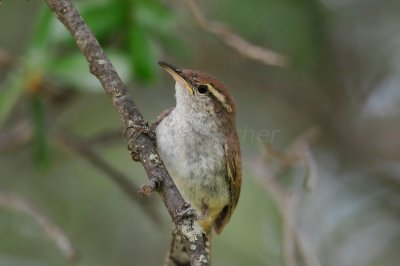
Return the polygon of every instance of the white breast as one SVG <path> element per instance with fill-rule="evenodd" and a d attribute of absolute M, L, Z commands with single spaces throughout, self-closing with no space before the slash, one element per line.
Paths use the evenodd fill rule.
<path fill-rule="evenodd" d="M 211 208 L 221 206 L 221 208 L 227 204 L 229 199 L 229 194 L 227 184 L 225 179 L 226 173 L 226 168 L 223 136 L 218 133 L 218 125 L 216 119 L 210 119 L 210 114 L 195 113 L 188 113 L 184 109 L 175 108 L 156 128 L 158 150 L 166 166 L 178 188 L 185 199 L 191 203 L 193 207 L 199 210 L 206 206 Z"/>

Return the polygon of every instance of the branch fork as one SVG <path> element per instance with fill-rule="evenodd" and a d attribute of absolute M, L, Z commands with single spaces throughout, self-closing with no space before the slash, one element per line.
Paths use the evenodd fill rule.
<path fill-rule="evenodd" d="M 152 178 L 145 184 L 141 185 L 141 186 L 138 192 L 140 196 L 147 197 L 153 192 L 156 191 L 158 192 L 160 187 L 161 187 L 161 180 L 155 179 L 156 178 Z"/>

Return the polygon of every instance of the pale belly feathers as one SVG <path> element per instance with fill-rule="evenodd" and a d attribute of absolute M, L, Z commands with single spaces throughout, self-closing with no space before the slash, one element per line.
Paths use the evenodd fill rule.
<path fill-rule="evenodd" d="M 196 117 L 189 120 L 177 119 L 174 115 L 175 109 L 170 115 L 163 119 L 156 129 L 158 150 L 170 174 L 185 200 L 189 202 L 195 209 L 203 215 L 215 217 L 229 201 L 229 192 L 225 177 L 226 175 L 226 168 L 223 136 L 217 134 L 217 125 L 213 123 L 202 123 L 202 117 Z"/>

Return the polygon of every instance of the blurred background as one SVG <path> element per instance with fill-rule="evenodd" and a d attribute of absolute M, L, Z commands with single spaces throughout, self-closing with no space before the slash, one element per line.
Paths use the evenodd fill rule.
<path fill-rule="evenodd" d="M 82 0 L 74 2 L 104 48 L 133 95 L 135 101 L 147 120 L 153 121 L 161 111 L 174 105 L 173 80 L 156 65 L 160 59 L 182 67 L 202 70 L 216 76 L 232 89 L 238 111 L 237 123 L 241 142 L 244 176 L 241 197 L 233 217 L 223 233 L 213 238 L 213 265 L 320 266 L 398 266 L 400 259 L 400 54 L 400 2 L 395 0 L 247 0 L 193 1 L 141 0 Z M 69 34 L 50 12 L 43 1 L 4 1 L 0 7 L 0 266 L 73 265 L 161 265 L 171 238 L 172 222 L 157 194 L 141 200 L 134 191 L 148 179 L 140 164 L 132 162 L 122 137 L 120 120 L 97 80 L 89 74 L 87 64 Z"/>

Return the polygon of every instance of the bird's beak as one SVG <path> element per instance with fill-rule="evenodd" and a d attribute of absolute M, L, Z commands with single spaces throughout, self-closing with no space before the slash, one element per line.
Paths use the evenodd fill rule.
<path fill-rule="evenodd" d="M 174 78 L 176 82 L 180 82 L 192 95 L 194 92 L 192 88 L 186 79 L 184 78 L 182 70 L 172 65 L 165 62 L 159 61 L 158 64 L 168 72 Z"/>

